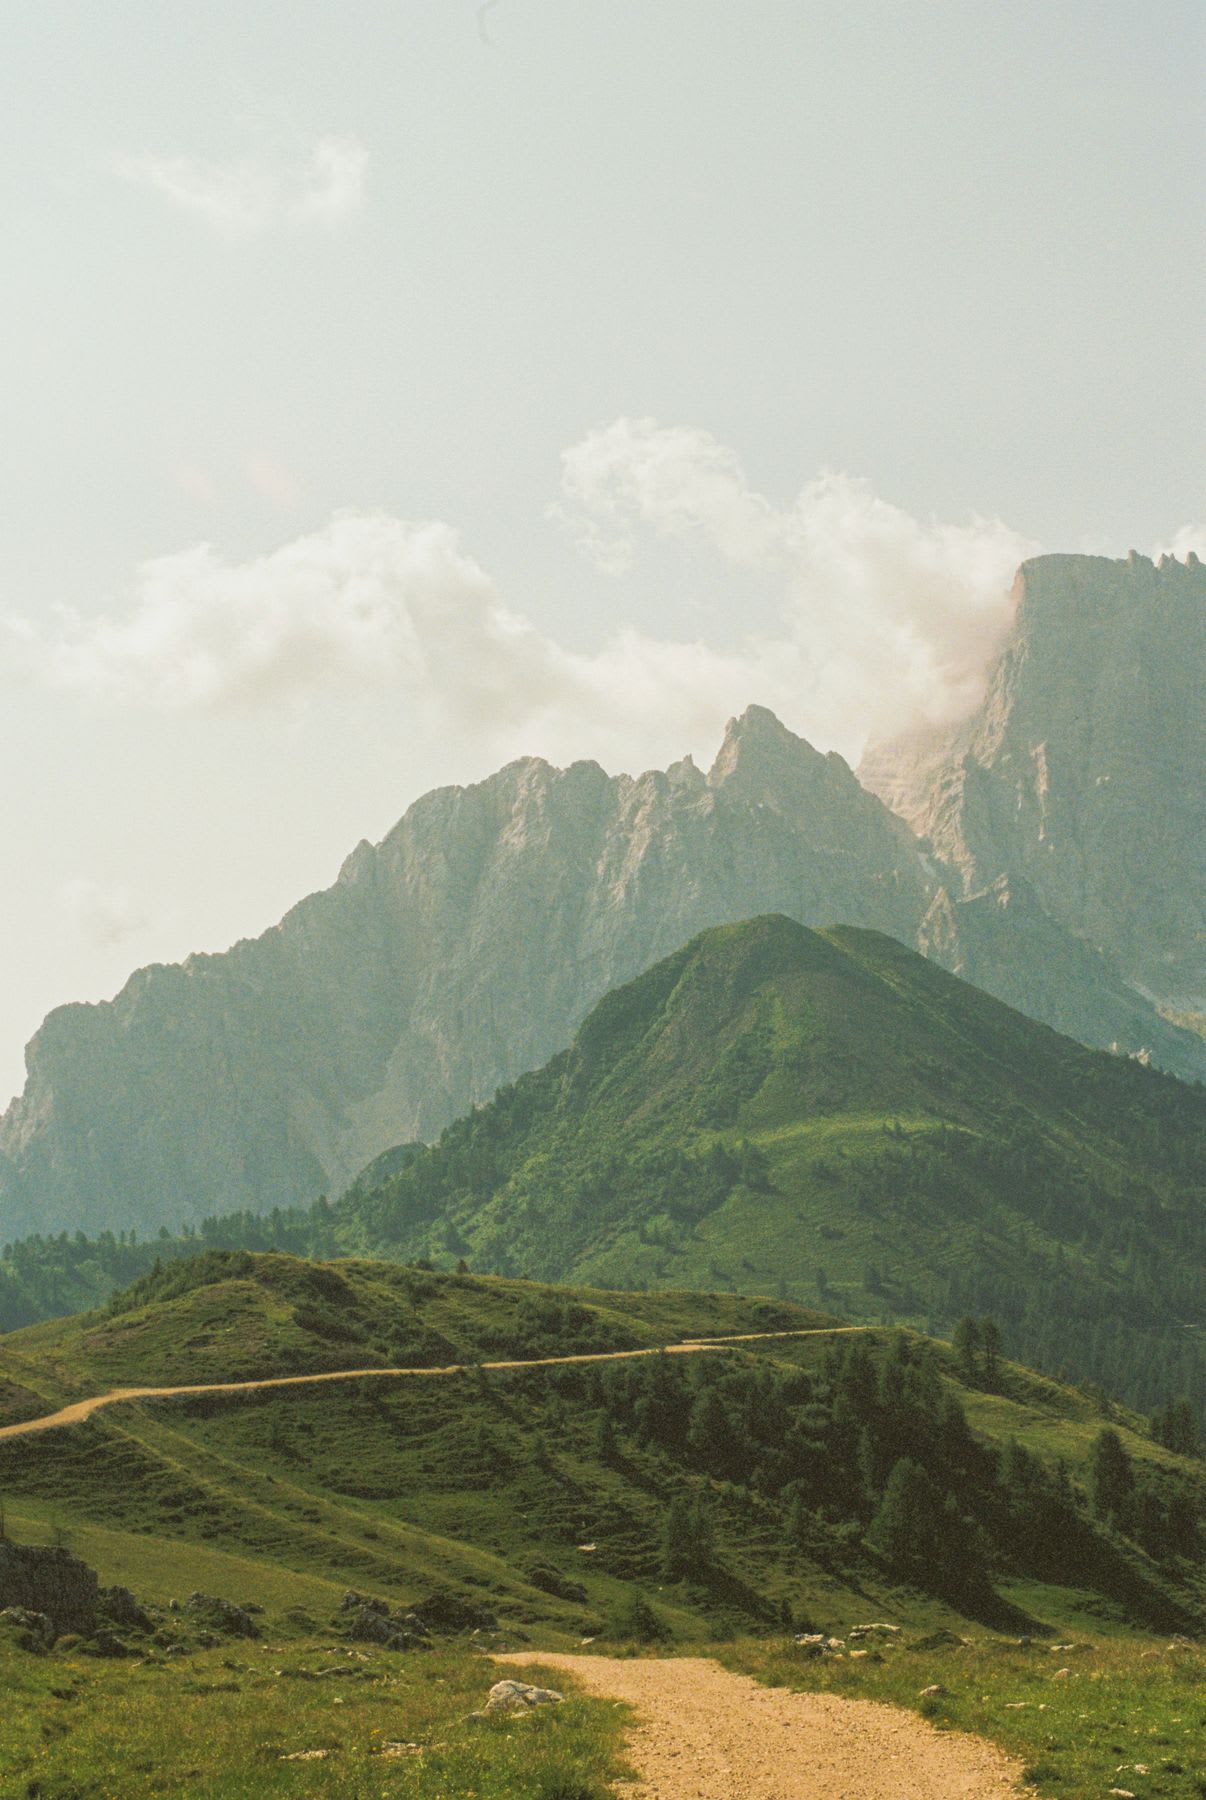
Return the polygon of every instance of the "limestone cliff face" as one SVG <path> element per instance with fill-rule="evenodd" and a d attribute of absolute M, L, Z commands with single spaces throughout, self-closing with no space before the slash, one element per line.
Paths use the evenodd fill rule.
<path fill-rule="evenodd" d="M 1129 981 L 1159 998 L 1171 1013 L 1206 1014 L 1206 571 L 1196 559 L 1151 561 L 1134 553 L 1124 561 L 1078 556 L 1045 556 L 1026 563 L 1018 574 L 1016 623 L 979 712 L 962 728 L 945 736 L 888 746 L 867 757 L 860 772 L 865 783 L 906 818 L 960 874 L 967 894 L 1000 880 L 1026 883 L 1048 914 L 1076 936 L 1108 953 Z"/>
<path fill-rule="evenodd" d="M 370 1158 L 401 1140 L 432 1137 L 458 1113 L 562 1048 L 597 999 L 708 926 L 777 911 L 814 926 L 837 922 L 876 927 L 922 949 L 1015 1004 L 1094 1043 L 1153 1048 L 1171 1066 L 1193 1065 L 1192 1045 L 1133 996 L 1120 996 L 1102 959 L 1073 947 L 1033 901 L 1043 960 L 1015 925 L 1019 908 L 969 906 L 952 876 L 924 854 L 910 828 L 863 788 L 840 757 L 820 754 L 756 707 L 733 723 L 707 776 L 688 761 L 638 777 L 609 777 L 593 762 L 558 770 L 535 758 L 514 763 L 475 787 L 437 790 L 417 802 L 380 846 L 360 845 L 331 889 L 305 899 L 274 929 L 225 953 L 139 971 L 114 1002 L 56 1010 L 29 1045 L 27 1089 L 0 1123 L 0 1240 L 33 1229 L 172 1226 L 240 1206 L 259 1211 L 341 1189 Z"/>

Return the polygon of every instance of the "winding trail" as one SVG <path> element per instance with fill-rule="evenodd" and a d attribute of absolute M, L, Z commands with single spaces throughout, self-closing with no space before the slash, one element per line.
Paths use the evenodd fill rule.
<path fill-rule="evenodd" d="M 535 1663 L 573 1675 L 589 1693 L 630 1703 L 638 1716 L 626 1746 L 638 1779 L 621 1787 L 628 1800 L 1020 1800 L 1022 1766 L 980 1737 L 938 1729 L 910 1712 L 876 1702 L 767 1687 L 703 1658 L 632 1658 L 523 1652 L 495 1656 L 494 1661 L 514 1665 Z"/>
<path fill-rule="evenodd" d="M 547 1358 L 411 1368 L 368 1368 L 255 1379 L 237 1382 L 169 1386 L 121 1388 L 70 1403 L 52 1414 L 0 1427 L 0 1441 L 82 1423 L 104 1408 L 121 1403 L 209 1394 L 231 1394 L 369 1378 L 392 1379 L 451 1376 L 476 1370 L 503 1371 L 629 1360 L 666 1354 L 681 1355 L 701 1353 L 747 1342 L 841 1334 L 879 1329 L 873 1326 L 838 1326 L 693 1339 L 665 1346 Z"/>

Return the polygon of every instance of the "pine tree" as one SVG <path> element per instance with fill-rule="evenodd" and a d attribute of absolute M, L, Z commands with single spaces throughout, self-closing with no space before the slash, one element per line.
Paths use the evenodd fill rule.
<path fill-rule="evenodd" d="M 995 1320 L 990 1317 L 984 1317 L 980 1322 L 980 1342 L 983 1355 L 984 1375 L 987 1386 L 995 1386 L 998 1378 L 1002 1339 L 1000 1329 Z"/>
<path fill-rule="evenodd" d="M 898 1460 L 889 1475 L 882 1500 L 866 1535 L 866 1543 L 894 1567 L 902 1571 L 923 1570 L 932 1562 L 936 1534 L 940 1535 L 942 1498 L 934 1483 L 920 1464 L 907 1457 Z"/>
<path fill-rule="evenodd" d="M 976 1360 L 981 1344 L 981 1327 L 977 1320 L 970 1316 L 964 1316 L 958 1322 L 953 1333 L 952 1344 L 963 1376 L 971 1382 L 976 1378 L 977 1370 Z"/>
<path fill-rule="evenodd" d="M 1116 1431 L 1106 1428 L 1100 1432 L 1091 1449 L 1089 1467 L 1090 1493 L 1094 1512 L 1099 1518 L 1110 1519 L 1120 1525 L 1125 1523 L 1134 1491 L 1134 1478 L 1129 1459 Z"/>

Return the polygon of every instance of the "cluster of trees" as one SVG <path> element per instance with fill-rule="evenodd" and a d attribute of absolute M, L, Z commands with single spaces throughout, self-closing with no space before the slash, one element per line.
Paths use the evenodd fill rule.
<path fill-rule="evenodd" d="M 1017 1443 L 999 1452 L 973 1437 L 958 1398 L 926 1348 L 899 1334 L 880 1352 L 856 1337 L 835 1345 L 813 1373 L 700 1358 L 688 1366 L 668 1356 L 563 1372 L 561 1379 L 600 1410 L 595 1450 L 603 1462 L 621 1461 L 629 1442 L 657 1452 L 717 1484 L 748 1490 L 778 1502 L 788 1540 L 823 1562 L 842 1546 L 851 1555 L 870 1552 L 904 1579 L 968 1605 L 985 1600 L 994 1572 L 1011 1570 L 1050 1580 L 1076 1578 L 1135 1597 L 1137 1578 L 1128 1539 L 1170 1569 L 1199 1555 L 1202 1495 L 1190 1476 L 1132 1466 L 1113 1432 L 1126 1474 L 1098 1475 L 1103 1451 L 1095 1452 L 1089 1492 L 1081 1492 L 1062 1466 L 1052 1467 Z M 714 1550 L 715 1525 L 698 1490 L 678 1493 L 664 1518 L 660 1569 L 667 1579 L 700 1578 Z"/>
<path fill-rule="evenodd" d="M 1131 1537 L 1157 1559 L 1170 1556 L 1193 1559 L 1197 1552 L 1202 1496 L 1192 1480 L 1177 1472 L 1133 1465 L 1116 1430 L 1104 1428 L 1096 1439 L 1090 1456 L 1089 1491 L 1094 1515 L 1113 1529 Z"/>

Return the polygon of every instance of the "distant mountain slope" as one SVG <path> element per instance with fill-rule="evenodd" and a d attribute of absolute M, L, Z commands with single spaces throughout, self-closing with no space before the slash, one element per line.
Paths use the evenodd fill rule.
<path fill-rule="evenodd" d="M 867 924 L 917 946 L 1017 1005 L 1092 1043 L 1150 1050 L 1169 1067 L 1206 1074 L 1206 1048 L 1167 1024 L 1092 951 L 1076 944 L 1021 885 L 985 902 L 962 897 L 960 880 L 923 853 L 908 827 L 862 787 L 838 755 L 822 756 L 760 708 L 733 723 L 707 776 L 687 760 L 664 772 L 610 778 L 593 762 L 561 770 L 529 758 L 468 789 L 442 789 L 417 802 L 380 846 L 360 845 L 331 889 L 300 902 L 277 927 L 224 953 L 141 970 L 113 1002 L 53 1012 L 28 1047 L 28 1086 L 0 1123 L 0 1242 L 32 1231 L 172 1228 L 239 1207 L 263 1211 L 341 1189 L 370 1158 L 403 1139 L 430 1138 L 459 1113 L 563 1047 L 596 1000 L 705 927 L 773 909 L 812 924 Z"/>
<path fill-rule="evenodd" d="M 1095 1377 L 1149 1405 L 1203 1381 L 1195 1344 L 1206 1286 L 1206 1093 L 1130 1061 L 1091 1052 L 1016 1013 L 879 933 L 844 927 L 818 934 L 778 915 L 708 932 L 598 1004 L 565 1054 L 504 1091 L 379 1185 L 357 1184 L 337 1210 L 336 1238 L 347 1246 L 401 1256 L 468 1257 L 473 1267 L 622 1286 L 755 1288 L 819 1300 L 856 1319 L 889 1310 L 924 1321 L 989 1310 L 1008 1323 L 1010 1345 L 1029 1360 Z"/>
<path fill-rule="evenodd" d="M 1159 998 L 1170 1014 L 1206 1024 L 1206 570 L 1192 553 L 1186 562 L 1133 555 L 1124 562 L 1085 556 L 1045 556 L 1024 564 L 1018 575 L 1016 623 L 979 712 L 955 731 L 884 746 L 863 760 L 863 782 L 901 813 L 962 876 L 968 894 L 1000 881 L 1027 883 L 1050 918 L 1111 956 L 1132 984 Z"/>

